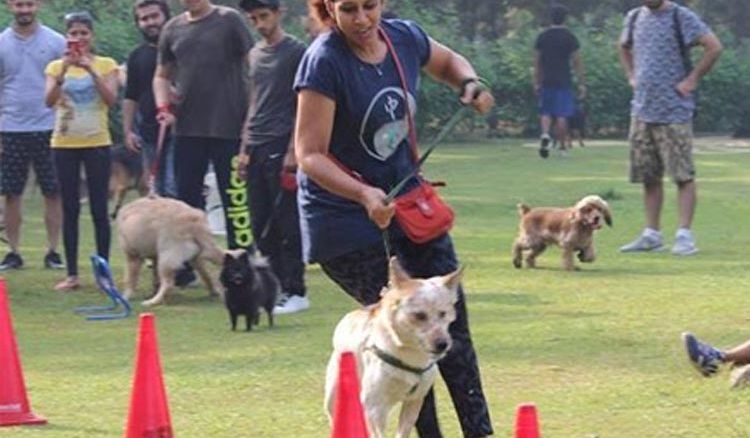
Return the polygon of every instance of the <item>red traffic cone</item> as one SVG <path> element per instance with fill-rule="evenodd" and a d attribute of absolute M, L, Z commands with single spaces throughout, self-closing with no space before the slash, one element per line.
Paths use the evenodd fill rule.
<path fill-rule="evenodd" d="M 525 404 L 518 405 L 517 411 L 515 431 L 515 438 L 540 438 L 540 434 L 536 406 L 532 403 Z"/>
<path fill-rule="evenodd" d="M 47 424 L 47 420 L 31 412 L 26 390 L 19 356 L 12 326 L 6 290 L 6 283 L 4 278 L 0 278 L 0 426 L 27 425 Z"/>
<path fill-rule="evenodd" d="M 128 420 L 125 436 L 129 438 L 155 437 L 164 438 L 174 438 L 162 375 L 157 338 L 154 323 L 154 315 L 150 313 L 140 314 L 139 333 L 135 371 L 131 396 Z"/>
<path fill-rule="evenodd" d="M 360 390 L 356 364 L 356 360 L 352 352 L 344 352 L 341 356 L 339 366 L 339 373 L 336 393 L 332 433 L 330 438 L 367 438 L 368 434 L 362 406 L 360 400 Z"/>

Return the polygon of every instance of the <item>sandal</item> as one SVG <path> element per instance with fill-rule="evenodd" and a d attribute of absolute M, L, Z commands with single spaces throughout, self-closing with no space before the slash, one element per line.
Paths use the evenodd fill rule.
<path fill-rule="evenodd" d="M 60 292 L 67 292 L 72 291 L 77 289 L 81 286 L 77 277 L 67 277 L 67 278 L 58 283 L 54 286 L 54 290 Z"/>

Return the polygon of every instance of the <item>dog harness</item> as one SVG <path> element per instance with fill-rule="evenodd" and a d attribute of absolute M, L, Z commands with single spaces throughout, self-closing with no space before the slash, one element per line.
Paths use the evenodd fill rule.
<path fill-rule="evenodd" d="M 382 361 L 394 367 L 411 373 L 416 375 L 421 379 L 409 390 L 408 395 L 413 394 L 416 390 L 421 382 L 423 374 L 435 366 L 436 362 L 432 362 L 426 368 L 419 368 L 410 366 L 394 356 L 377 347 L 377 346 L 373 344 L 365 348 L 365 351 L 372 351 Z"/>

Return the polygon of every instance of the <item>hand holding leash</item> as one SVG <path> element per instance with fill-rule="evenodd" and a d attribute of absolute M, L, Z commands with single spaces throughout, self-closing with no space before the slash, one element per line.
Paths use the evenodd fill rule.
<path fill-rule="evenodd" d="M 461 85 L 460 100 L 461 104 L 472 106 L 475 110 L 481 114 L 486 114 L 494 105 L 495 101 L 485 81 L 480 78 L 470 78 L 463 81 Z"/>

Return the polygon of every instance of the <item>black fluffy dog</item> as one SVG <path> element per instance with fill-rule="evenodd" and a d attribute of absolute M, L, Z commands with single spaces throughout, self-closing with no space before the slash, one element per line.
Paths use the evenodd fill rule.
<path fill-rule="evenodd" d="M 225 256 L 220 278 L 225 290 L 225 302 L 230 318 L 232 331 L 236 330 L 237 319 L 238 315 L 245 315 L 246 323 L 246 331 L 252 331 L 252 325 L 259 325 L 260 311 L 261 306 L 266 311 L 269 321 L 269 327 L 273 327 L 273 311 L 280 288 L 280 282 L 272 271 L 269 261 L 264 257 L 250 254 L 245 250 L 236 250 L 228 252 Z"/>

